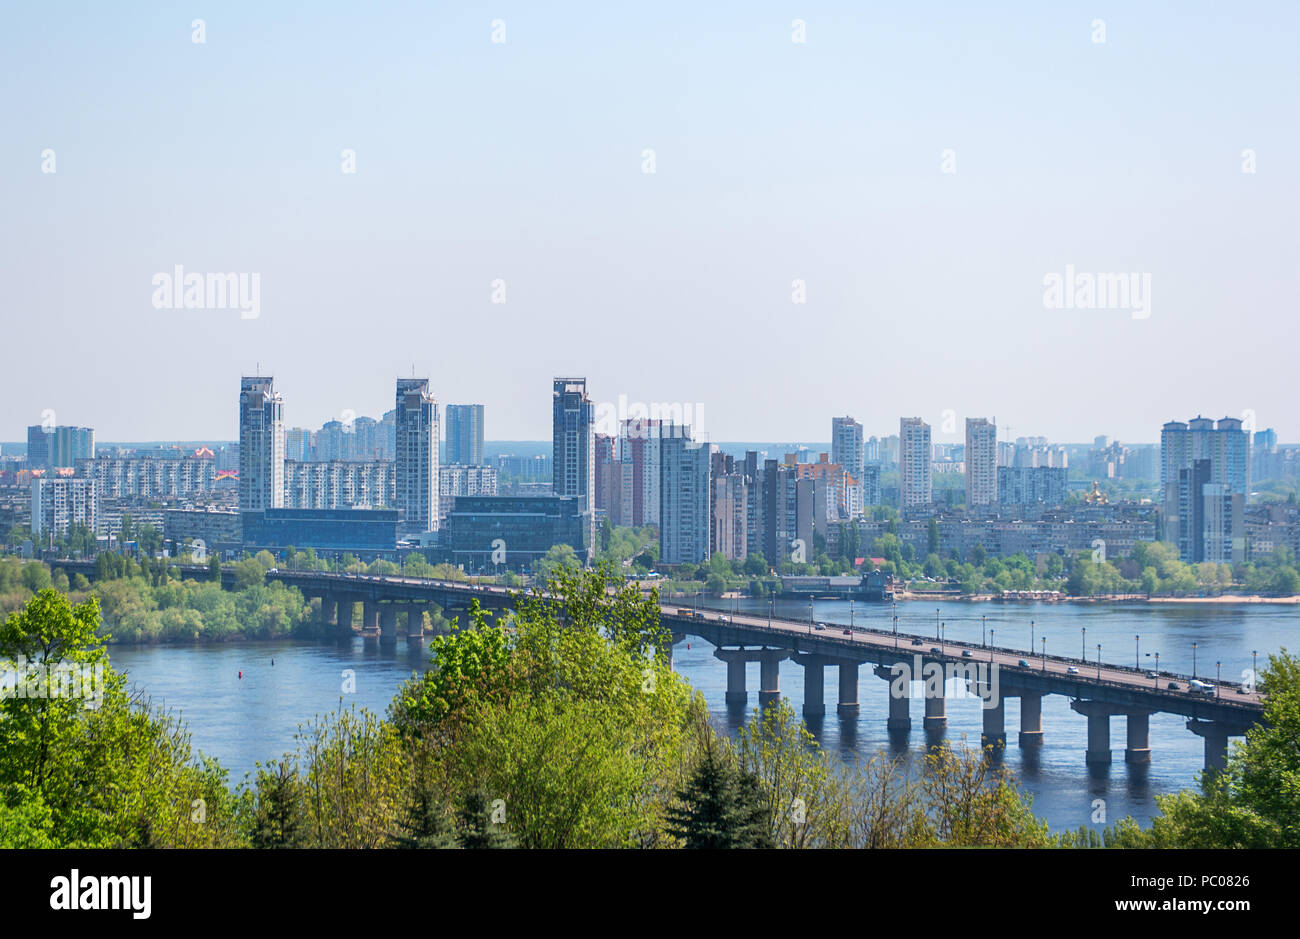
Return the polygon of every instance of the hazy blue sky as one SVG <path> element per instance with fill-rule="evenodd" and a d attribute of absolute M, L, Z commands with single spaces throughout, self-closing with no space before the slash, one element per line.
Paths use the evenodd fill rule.
<path fill-rule="evenodd" d="M 712 439 L 828 439 L 831 416 L 851 412 L 872 433 L 897 433 L 899 415 L 921 414 L 939 429 L 943 414 L 996 417 L 1003 430 L 1077 442 L 1105 432 L 1129 441 L 1155 440 L 1165 419 L 1253 412 L 1286 440 L 1300 440 L 1296 393 L 1300 132 L 1300 4 L 1286 2 L 766 3 L 189 3 L 181 4 L 11 4 L 0 40 L 0 280 L 5 288 L 0 439 L 20 439 L 46 408 L 106 440 L 235 437 L 238 378 L 259 363 L 285 397 L 288 424 L 314 427 L 349 410 L 375 416 L 392 406 L 395 374 L 429 374 L 441 403 L 483 402 L 489 439 L 549 437 L 551 376 L 586 374 L 594 399 L 699 403 Z M 243 320 L 237 310 L 155 309 L 151 278 L 180 264 L 188 271 L 259 273 L 261 316 Z M 1151 274 L 1150 318 L 1121 309 L 1048 309 L 1042 281 L 1073 270 Z M 341 172 L 342 150 L 356 151 L 356 173 Z M 506 303 L 492 303 L 492 280 L 506 281 Z M 807 303 L 792 303 L 793 280 L 805 280 Z M 205 19 L 205 43 L 190 41 L 194 18 Z M 1244 149 L 1254 150 L 1257 173 L 1242 173 Z M 505 20 L 505 43 L 492 42 L 492 20 Z M 792 42 L 793 20 L 806 22 L 806 43 Z M 42 173 L 43 150 L 54 150 L 56 173 Z M 943 173 L 944 150 L 955 150 L 955 173 Z M 1094 19 L 1105 19 L 1105 43 L 1094 42 Z"/>

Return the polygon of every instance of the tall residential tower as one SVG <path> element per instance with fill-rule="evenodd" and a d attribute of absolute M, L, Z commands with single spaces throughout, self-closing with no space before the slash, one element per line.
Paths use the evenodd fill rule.
<path fill-rule="evenodd" d="M 579 500 L 589 559 L 594 547 L 595 525 L 595 462 L 594 407 L 587 394 L 586 379 L 558 377 L 553 381 L 553 490 L 556 495 L 574 497 Z"/>
<path fill-rule="evenodd" d="M 900 482 L 900 508 L 905 514 L 909 509 L 927 507 L 932 501 L 931 458 L 931 427 L 919 417 L 900 419 L 899 452 Z"/>
<path fill-rule="evenodd" d="M 440 435 L 438 405 L 426 378 L 398 378 L 396 385 L 396 446 L 394 479 L 396 507 L 404 512 L 402 532 L 411 535 L 437 530 L 439 522 L 439 447 Z"/>
<path fill-rule="evenodd" d="M 258 513 L 284 506 L 285 480 L 285 433 L 282 396 L 273 390 L 273 377 L 245 376 L 241 378 L 239 410 L 239 508 L 242 513 Z"/>
<path fill-rule="evenodd" d="M 968 512 L 972 507 L 993 505 L 998 502 L 997 445 L 997 425 L 985 418 L 967 418 L 965 424 L 966 432 L 965 463 L 966 501 Z"/>
<path fill-rule="evenodd" d="M 448 404 L 445 409 L 446 427 L 446 453 L 443 462 L 450 464 L 481 465 L 484 461 L 484 406 L 480 404 L 454 405 Z"/>

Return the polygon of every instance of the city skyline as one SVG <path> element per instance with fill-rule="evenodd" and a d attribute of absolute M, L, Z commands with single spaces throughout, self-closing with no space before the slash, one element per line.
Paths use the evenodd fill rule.
<path fill-rule="evenodd" d="M 1277 424 L 1257 417 L 1252 408 L 1237 414 L 1183 408 L 1163 416 L 1147 430 L 1147 435 L 1125 438 L 1102 427 L 1077 439 L 1058 435 L 1050 427 L 1021 432 L 1014 422 L 1002 419 L 991 413 L 967 413 L 949 408 L 930 416 L 904 411 L 894 415 L 868 416 L 857 421 L 863 440 L 897 437 L 899 417 L 911 414 L 928 424 L 931 439 L 934 445 L 964 445 L 966 438 L 965 421 L 986 419 L 996 422 L 996 439 L 1003 444 L 1022 439 L 1042 438 L 1058 445 L 1090 446 L 1100 437 L 1135 446 L 1158 446 L 1161 441 L 1161 427 L 1178 414 L 1190 414 L 1215 421 L 1225 418 L 1242 422 L 1251 433 L 1269 431 L 1276 434 L 1276 444 L 1293 446 L 1297 443 L 1276 430 Z M 104 431 L 100 426 L 84 420 L 75 420 L 68 424 L 46 420 L 49 426 L 90 429 L 100 445 L 176 441 L 234 442 L 239 440 L 238 420 L 234 421 L 233 431 L 223 435 L 204 435 L 185 430 L 179 433 L 131 437 Z M 293 400 L 299 393 L 291 390 L 284 394 L 285 431 L 319 429 L 332 422 L 370 418 L 376 421 L 392 410 L 392 403 L 367 410 L 346 408 L 334 415 L 327 415 L 318 421 L 293 419 Z M 708 429 L 714 426 L 715 416 L 711 411 L 704 433 L 715 444 L 756 442 L 825 445 L 829 453 L 835 445 L 835 432 L 815 431 L 803 437 L 766 433 L 751 436 L 719 435 Z M 547 443 L 552 440 L 553 426 L 539 430 L 532 436 L 495 435 L 481 438 L 484 443 L 507 442 Z M 490 413 L 490 408 L 481 404 L 470 405 L 442 404 L 450 399 L 436 388 L 430 379 L 430 390 L 442 407 L 479 408 L 481 414 Z M 0 434 L 0 444 L 22 444 L 35 424 L 23 423 L 20 433 Z M 663 397 L 631 402 L 648 407 L 669 404 L 680 409 L 693 407 L 690 403 L 670 402 Z M 845 409 L 833 407 L 815 421 L 823 425 Z M 616 399 L 592 395 L 593 408 L 615 404 Z M 285 388 L 273 371 L 262 368 L 262 374 L 276 379 L 278 388 Z M 527 398 L 534 409 L 539 397 L 536 390 Z M 849 408 L 857 413 L 866 413 L 860 408 Z M 548 375 L 546 382 L 554 382 L 554 375 Z M 388 381 L 403 380 L 399 374 Z M 689 420 L 684 423 L 696 431 Z"/>

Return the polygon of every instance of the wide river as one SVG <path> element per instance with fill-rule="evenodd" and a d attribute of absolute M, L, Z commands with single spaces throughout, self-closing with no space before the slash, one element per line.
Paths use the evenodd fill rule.
<path fill-rule="evenodd" d="M 220 759 L 236 784 L 258 763 L 294 749 L 297 726 L 344 703 L 383 713 L 402 682 L 427 665 L 427 648 L 419 642 L 384 644 L 358 637 L 340 644 L 290 641 L 208 645 L 113 646 L 109 657 L 155 705 L 175 710 L 186 720 L 195 748 Z M 897 604 L 898 631 L 935 637 L 937 621 L 945 639 L 980 643 L 982 626 L 998 647 L 1029 649 L 1031 620 L 1038 653 L 1045 636 L 1049 653 L 1096 659 L 1099 643 L 1103 662 L 1152 668 L 1158 651 L 1161 670 L 1191 674 L 1194 654 L 1198 676 L 1239 682 L 1257 650 L 1261 669 L 1269 652 L 1300 647 L 1300 610 L 1296 606 L 1257 604 L 1009 604 L 908 601 Z M 1152 760 L 1148 767 L 1123 763 L 1124 718 L 1112 719 L 1111 741 L 1115 763 L 1101 771 L 1085 769 L 1086 719 L 1069 708 L 1069 698 L 1052 694 L 1043 698 L 1044 745 L 1038 753 L 1017 748 L 1018 699 L 1009 700 L 1006 715 L 1008 745 L 1003 759 L 1033 798 L 1035 811 L 1057 829 L 1095 827 L 1130 814 L 1145 824 L 1157 810 L 1153 796 L 1194 786 L 1203 762 L 1203 740 L 1186 730 L 1184 717 L 1157 713 L 1150 717 Z M 886 729 L 888 684 L 863 667 L 859 687 L 860 714 L 847 720 L 834 714 L 837 677 L 833 668 L 826 675 L 827 716 L 809 727 L 827 748 L 849 758 L 891 749 Z M 689 636 L 674 649 L 676 670 L 704 695 L 718 725 L 734 732 L 745 717 L 724 706 L 726 668 L 708 643 Z M 892 605 L 819 600 L 810 613 L 818 621 L 891 629 Z M 979 699 L 947 700 L 948 738 L 978 746 L 981 727 Z M 787 660 L 781 664 L 781 692 L 799 711 L 803 698 L 802 667 Z M 913 726 L 903 758 L 918 761 L 926 749 L 919 702 L 913 703 Z M 810 606 L 805 602 L 776 603 L 777 617 L 808 620 Z M 749 664 L 750 708 L 757 706 L 758 664 Z M 735 609 L 768 612 L 766 601 L 737 601 Z M 345 680 L 356 689 L 343 694 Z"/>

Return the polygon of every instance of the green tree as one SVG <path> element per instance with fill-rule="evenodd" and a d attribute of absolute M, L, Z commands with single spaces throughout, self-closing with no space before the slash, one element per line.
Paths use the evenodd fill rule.
<path fill-rule="evenodd" d="M 741 771 L 709 730 L 701 756 L 687 784 L 678 794 L 679 803 L 668 812 L 668 832 L 681 840 L 686 848 L 707 849 L 774 848 L 769 805 L 758 779 L 753 773 Z"/>
<path fill-rule="evenodd" d="M 1132 823 L 1120 828 L 1124 846 L 1198 848 L 1300 848 L 1300 714 L 1300 659 L 1284 651 L 1271 656 L 1262 676 L 1261 690 L 1265 692 L 1263 721 L 1247 730 L 1245 743 L 1234 746 L 1223 771 L 1202 773 L 1200 791 L 1188 791 L 1155 797 L 1161 812 L 1145 832 Z"/>
<path fill-rule="evenodd" d="M 296 767 L 289 759 L 280 759 L 267 768 L 259 765 L 256 778 L 255 802 L 250 839 L 253 847 L 278 849 L 301 847 L 304 842 L 306 822 L 306 789 Z"/>

